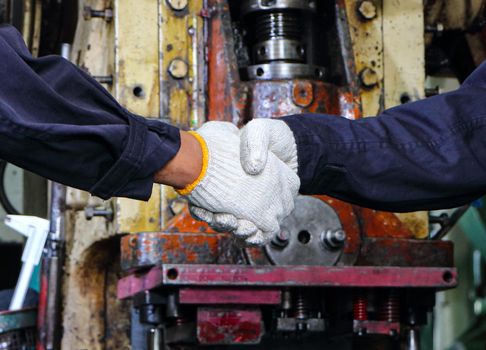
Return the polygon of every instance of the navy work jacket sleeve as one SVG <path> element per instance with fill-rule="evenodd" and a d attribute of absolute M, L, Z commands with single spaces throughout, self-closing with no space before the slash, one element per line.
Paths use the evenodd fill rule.
<path fill-rule="evenodd" d="M 157 120 L 149 120 L 133 114 L 120 106 L 101 85 L 68 61 L 58 56 L 48 56 L 34 59 L 27 49 L 21 36 L 12 26 L 1 26 L 0 34 L 0 158 L 55 181 L 88 191 L 104 199 L 114 196 L 121 196 L 147 200 L 151 195 L 154 173 L 165 165 L 177 152 L 180 146 L 180 138 L 178 129 Z"/>
<path fill-rule="evenodd" d="M 301 179 L 301 194 L 324 194 L 366 207 L 392 211 L 407 211 L 456 207 L 472 201 L 486 193 L 486 63 L 482 63 L 458 90 L 415 102 L 402 105 L 385 111 L 379 116 L 354 121 L 330 115 L 306 115 L 290 116 L 282 118 L 294 132 L 298 149 L 299 175 Z"/>

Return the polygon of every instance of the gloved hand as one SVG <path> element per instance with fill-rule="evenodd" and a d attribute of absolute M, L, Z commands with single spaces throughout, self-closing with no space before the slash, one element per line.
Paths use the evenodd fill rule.
<path fill-rule="evenodd" d="M 235 125 L 227 122 L 207 122 L 194 135 L 200 143 L 203 151 L 203 168 L 200 176 L 195 182 L 178 192 L 189 199 L 191 214 L 197 219 L 208 222 L 213 229 L 232 231 L 235 235 L 251 245 L 263 245 L 269 242 L 280 229 L 279 222 L 293 210 L 294 204 L 294 199 L 298 193 L 300 181 L 296 173 L 271 153 L 265 156 L 266 162 L 264 168 L 256 175 L 249 175 L 243 170 L 240 159 L 240 142 L 239 131 Z"/>
<path fill-rule="evenodd" d="M 294 135 L 292 131 L 285 122 L 277 119 L 253 119 L 241 130 L 240 143 L 241 160 L 242 166 L 246 173 L 254 175 L 260 173 L 266 167 L 268 155 L 272 153 L 285 163 L 296 173 L 298 168 L 297 153 L 297 147 Z"/>

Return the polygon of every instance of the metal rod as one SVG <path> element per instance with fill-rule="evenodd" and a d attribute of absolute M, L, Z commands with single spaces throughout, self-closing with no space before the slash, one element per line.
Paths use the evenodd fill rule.
<path fill-rule="evenodd" d="M 37 350 L 56 350 L 60 349 L 61 335 L 61 307 L 62 303 L 61 284 L 62 269 L 64 258 L 65 224 L 64 219 L 66 199 L 66 186 L 51 181 L 51 195 L 49 216 L 50 226 L 46 247 L 42 261 L 41 278 L 41 290 L 46 291 L 40 295 L 46 300 L 40 300 L 39 305 L 39 316 L 38 323 L 39 337 Z M 61 47 L 61 53 L 64 58 L 69 59 L 70 53 L 70 45 L 64 43 Z"/>

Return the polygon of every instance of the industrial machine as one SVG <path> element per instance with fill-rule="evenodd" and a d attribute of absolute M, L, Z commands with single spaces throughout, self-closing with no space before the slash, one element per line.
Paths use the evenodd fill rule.
<path fill-rule="evenodd" d="M 60 284 L 47 273 L 43 274 L 37 349 L 238 349 L 422 349 L 420 333 L 435 303 L 435 292 L 455 287 L 458 282 L 453 262 L 453 244 L 441 239 L 465 209 L 438 218 L 425 212 L 398 214 L 361 208 L 326 196 L 301 196 L 273 242 L 264 248 L 244 247 L 227 233 L 218 233 L 190 217 L 185 202 L 169 188 L 156 185 L 149 203 L 118 199 L 104 202 L 75 189 L 59 190 L 55 201 L 56 217 L 61 220 L 54 244 L 60 250 L 53 271 L 59 276 L 62 264 L 62 298 L 49 298 L 49 290 L 61 295 Z M 276 118 L 290 114 L 323 113 L 354 119 L 377 115 L 384 109 L 438 93 L 425 87 L 425 75 L 455 75 L 461 80 L 485 58 L 483 1 L 465 0 L 203 0 L 136 0 L 37 1 L 23 0 L 32 29 L 23 34 L 39 52 L 59 51 L 52 42 L 69 44 L 63 55 L 92 75 L 131 111 L 149 118 L 158 118 L 184 128 L 196 128 L 207 120 L 227 120 L 241 126 L 253 118 Z M 321 178 L 331 186 L 339 177 Z M 71 41 L 65 33 L 76 33 Z"/>
<path fill-rule="evenodd" d="M 378 349 L 420 349 L 420 329 L 434 305 L 435 291 L 454 287 L 457 283 L 452 244 L 429 236 L 426 218 L 420 213 L 403 216 L 356 207 L 328 197 L 302 197 L 297 200 L 295 210 L 283 223 L 281 231 L 266 248 L 243 248 L 227 234 L 218 234 L 190 218 L 184 210 L 169 221 L 163 232 L 146 232 L 124 236 L 121 241 L 121 265 L 127 273 L 118 283 L 118 298 L 132 299 L 132 347 L 172 349 L 208 346 L 215 349 L 241 345 L 251 349 Z M 369 1 L 347 2 L 341 1 L 270 0 L 221 1 L 214 0 L 201 9 L 208 28 L 203 40 L 207 55 L 205 108 L 209 120 L 226 120 L 242 125 L 254 118 L 271 118 L 300 113 L 326 113 L 353 119 L 362 118 L 364 108 L 374 104 L 362 106 L 362 94 L 388 93 L 381 79 L 389 62 L 377 45 L 375 55 L 368 53 L 369 66 L 358 70 L 352 40 L 362 41 L 388 5 Z M 423 77 L 393 94 L 400 104 L 424 96 Z M 174 58 L 168 69 L 172 79 L 196 79 L 182 67 L 185 63 Z M 172 8 L 175 14 L 186 17 L 184 2 L 176 2 L 181 8 Z M 388 103 L 378 102 L 377 111 L 393 103 L 393 96 Z M 417 2 L 416 10 L 423 22 L 423 7 Z M 420 55 L 425 53 L 423 46 L 413 45 Z M 413 11 L 413 5 L 408 4 L 402 10 Z M 356 35 L 357 30 L 365 30 L 364 35 Z"/>

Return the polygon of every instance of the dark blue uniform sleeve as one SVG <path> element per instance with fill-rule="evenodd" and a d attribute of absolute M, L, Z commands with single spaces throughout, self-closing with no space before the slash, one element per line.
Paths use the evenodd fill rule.
<path fill-rule="evenodd" d="M 392 211 L 407 211 L 456 207 L 472 201 L 486 193 L 486 63 L 483 63 L 464 83 L 458 90 L 419 101 L 402 105 L 385 111 L 380 116 L 353 121 L 330 115 L 302 115 L 283 118 L 294 132 L 298 148 L 299 174 L 302 183 L 301 194 L 324 194 L 366 207 Z"/>
<path fill-rule="evenodd" d="M 0 157 L 21 167 L 55 181 L 88 191 L 104 199 L 114 196 L 120 196 L 146 200 L 150 197 L 154 173 L 165 165 L 177 152 L 180 146 L 179 129 L 155 120 L 149 120 L 133 114 L 121 107 L 102 86 L 74 65 L 58 56 L 33 58 L 25 47 L 22 37 L 13 27 L 3 26 L 0 31 Z"/>

